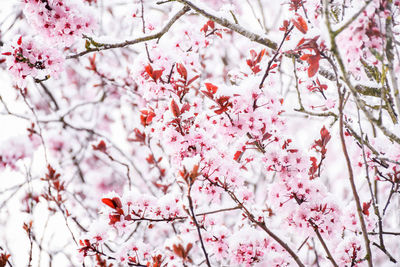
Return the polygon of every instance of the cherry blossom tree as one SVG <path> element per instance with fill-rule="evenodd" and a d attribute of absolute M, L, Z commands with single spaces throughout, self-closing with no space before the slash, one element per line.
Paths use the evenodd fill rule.
<path fill-rule="evenodd" d="M 92 0 L 5 0 L 0 12 L 0 122 L 2 126 L 0 134 L 0 266 L 396 266 L 400 261 L 400 83 L 400 0 L 153 0 L 114 1 Z"/>

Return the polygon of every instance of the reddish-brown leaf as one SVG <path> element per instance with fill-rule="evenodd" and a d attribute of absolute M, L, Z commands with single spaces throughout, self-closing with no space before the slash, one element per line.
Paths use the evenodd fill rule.
<path fill-rule="evenodd" d="M 178 245 L 180 246 L 178 246 L 174 244 L 173 246 L 173 250 L 175 254 L 179 257 L 184 258 L 184 250 L 181 244 Z"/>
<path fill-rule="evenodd" d="M 180 112 L 180 111 L 179 107 L 174 100 L 173 98 L 170 104 L 170 109 L 172 113 L 174 116 L 175 117 L 179 117 L 181 113 Z"/>
<path fill-rule="evenodd" d="M 154 70 L 151 77 L 152 77 L 155 82 L 157 82 L 159 80 L 163 73 L 163 70 Z"/>
<path fill-rule="evenodd" d="M 102 140 L 97 144 L 99 145 L 92 145 L 92 147 L 95 151 L 96 150 L 103 152 L 106 152 L 106 145 L 104 141 Z"/>

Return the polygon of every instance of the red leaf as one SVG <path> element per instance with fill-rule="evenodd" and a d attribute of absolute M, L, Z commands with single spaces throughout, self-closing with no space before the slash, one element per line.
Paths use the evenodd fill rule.
<path fill-rule="evenodd" d="M 116 207 L 114 203 L 111 199 L 107 198 L 103 198 L 102 201 L 103 203 L 112 208 L 115 209 Z"/>
<path fill-rule="evenodd" d="M 210 83 L 205 83 L 205 85 L 207 89 L 210 93 L 215 94 L 217 92 L 218 88 L 218 87 Z"/>
<path fill-rule="evenodd" d="M 304 34 L 306 34 L 308 30 L 308 27 L 306 21 L 300 16 L 299 16 L 295 19 L 297 20 L 293 19 L 291 20 L 294 25 L 298 30 Z"/>
<path fill-rule="evenodd" d="M 118 208 L 122 208 L 122 204 L 119 198 L 115 197 L 113 198 L 112 199 L 112 200 L 116 206 Z"/>
<path fill-rule="evenodd" d="M 190 110 L 190 104 L 186 103 L 185 103 L 182 107 L 180 112 L 181 114 L 185 112 Z"/>
<path fill-rule="evenodd" d="M 318 71 L 319 67 L 319 62 L 317 61 L 318 62 L 314 62 L 312 65 L 311 63 L 308 69 L 308 77 L 310 77 L 310 78 L 314 76 Z"/>
<path fill-rule="evenodd" d="M 254 64 L 252 60 L 248 59 L 247 58 L 246 62 L 249 67 L 253 67 Z"/>
<path fill-rule="evenodd" d="M 314 157 L 310 157 L 310 160 L 312 164 L 309 170 L 310 179 L 314 179 L 315 178 L 314 175 L 315 175 L 317 170 L 318 170 L 317 159 Z"/>
<path fill-rule="evenodd" d="M 256 60 L 257 64 L 258 62 L 259 64 L 262 59 L 266 51 L 265 49 L 262 49 L 258 55 L 257 59 Z"/>
<path fill-rule="evenodd" d="M 309 54 L 305 54 L 301 56 L 300 59 L 304 61 L 308 61 L 310 57 L 311 56 L 313 56 Z"/>
<path fill-rule="evenodd" d="M 320 132 L 322 141 L 324 146 L 326 145 L 331 138 L 331 136 L 329 132 L 325 127 L 324 125 Z"/>
<path fill-rule="evenodd" d="M 234 154 L 234 158 L 233 159 L 238 162 L 240 161 L 240 158 L 243 153 L 242 151 L 238 151 Z"/>
<path fill-rule="evenodd" d="M 180 112 L 179 106 L 176 103 L 172 98 L 172 100 L 170 104 L 170 109 L 175 118 L 179 117 L 181 113 Z"/>
<path fill-rule="evenodd" d="M 150 64 L 146 66 L 145 69 L 145 70 L 150 77 L 152 77 L 153 71 L 153 69 L 151 65 Z"/>
<path fill-rule="evenodd" d="M 213 94 L 207 91 L 204 90 L 200 91 L 208 97 L 212 99 L 213 99 Z"/>
<path fill-rule="evenodd" d="M 22 43 L 22 36 L 20 36 L 17 42 L 18 45 L 21 45 Z"/>
<path fill-rule="evenodd" d="M 223 113 L 223 112 L 227 110 L 226 108 L 221 108 L 214 111 L 214 112 L 219 115 Z"/>
<path fill-rule="evenodd" d="M 188 86 L 193 82 L 201 76 L 197 75 L 196 76 L 189 80 L 187 83 Z"/>
<path fill-rule="evenodd" d="M 305 43 L 306 39 L 304 38 L 302 38 L 297 45 L 297 47 L 299 47 L 303 44 Z"/>
<path fill-rule="evenodd" d="M 159 80 L 163 73 L 163 70 L 155 70 L 154 72 L 153 70 L 152 76 L 151 76 L 156 83 L 158 80 Z"/>
<path fill-rule="evenodd" d="M 149 125 L 152 121 L 152 120 L 155 116 L 156 114 L 154 112 L 150 112 L 146 119 L 145 124 L 145 125 Z"/>
<path fill-rule="evenodd" d="M 175 66 L 177 66 L 177 70 L 180 75 L 186 80 L 187 78 L 187 71 L 183 64 L 179 63 Z"/>
<path fill-rule="evenodd" d="M 210 27 L 210 28 L 214 29 L 215 28 L 215 24 L 214 21 L 210 20 L 207 22 L 208 27 L 209 25 Z"/>

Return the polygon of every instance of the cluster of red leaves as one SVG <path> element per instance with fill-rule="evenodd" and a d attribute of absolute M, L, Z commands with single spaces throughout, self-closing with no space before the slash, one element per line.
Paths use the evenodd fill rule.
<path fill-rule="evenodd" d="M 138 142 L 143 145 L 147 144 L 146 143 L 146 136 L 145 132 L 140 131 L 140 130 L 136 128 L 133 130 L 134 132 L 135 137 L 133 138 L 128 138 L 128 141 L 137 142 Z M 143 122 L 142 123 L 143 125 Z"/>
<path fill-rule="evenodd" d="M 217 35 L 218 37 L 222 38 L 222 33 L 221 35 L 220 29 L 215 28 L 215 24 L 214 21 L 210 20 L 205 24 L 204 24 L 202 28 L 199 30 L 202 32 L 204 32 L 205 36 L 209 36 L 213 34 Z"/>
<path fill-rule="evenodd" d="M 103 197 L 102 202 L 111 208 L 115 210 L 114 212 L 109 215 L 109 220 L 110 218 L 109 224 L 112 225 L 121 220 L 121 216 L 124 215 L 124 211 L 122 209 L 122 204 L 119 198 L 117 197 L 115 197 L 111 199 L 109 198 L 104 198 Z M 130 217 L 130 215 L 126 216 L 125 217 L 126 220 L 132 219 Z"/>
<path fill-rule="evenodd" d="M 186 246 L 186 248 L 184 248 L 182 244 L 177 244 L 179 245 L 173 244 L 173 248 L 172 250 L 178 257 L 182 258 L 183 262 L 191 263 L 193 262 L 191 258 L 188 256 L 191 249 L 192 249 L 193 245 L 192 243 L 188 243 Z M 168 246 L 167 249 L 171 250 Z"/>
<path fill-rule="evenodd" d="M 164 260 L 161 254 L 159 254 L 155 256 L 152 256 L 152 262 L 147 262 L 146 266 L 149 267 L 161 267 Z M 129 261 L 128 265 L 133 266 L 142 266 L 144 265 L 140 265 L 136 257 L 134 256 L 135 257 L 130 256 L 129 258 L 128 256 L 128 261 Z"/>
<path fill-rule="evenodd" d="M 183 104 L 181 108 L 179 106 L 172 98 L 170 105 L 170 110 L 174 117 L 175 118 L 166 124 L 168 125 L 172 125 L 176 128 L 176 132 L 177 131 L 183 135 L 185 135 L 186 134 L 188 129 L 186 129 L 192 125 L 192 124 L 190 119 L 183 121 L 182 122 L 181 115 L 184 113 L 190 110 L 190 104 L 187 103 Z M 182 125 L 184 124 L 187 126 L 186 128 Z"/>
<path fill-rule="evenodd" d="M 180 76 L 180 78 L 175 81 L 175 79 L 172 83 L 175 94 L 179 97 L 180 103 L 189 90 L 191 85 L 195 81 L 200 77 L 199 75 L 195 75 L 194 77 L 189 80 L 188 78 L 188 74 L 187 70 L 183 64 L 177 62 L 176 67 L 177 71 Z"/>
<path fill-rule="evenodd" d="M 48 182 L 49 187 L 46 193 L 43 193 L 41 196 L 46 200 L 50 202 L 54 202 L 59 208 L 65 201 L 65 199 L 63 199 L 63 193 L 65 190 L 65 182 L 59 180 L 61 175 L 54 170 L 51 165 L 48 165 L 47 170 L 48 168 L 48 172 L 45 176 L 45 178 L 41 178 L 42 181 L 44 181 Z M 65 210 L 67 216 L 69 216 L 69 214 L 68 210 Z M 56 211 L 50 207 L 49 206 L 49 210 Z"/>
<path fill-rule="evenodd" d="M 246 60 L 247 65 L 250 67 L 254 74 L 256 74 L 261 71 L 260 65 L 259 64 L 267 50 L 263 49 L 257 54 L 257 52 L 256 51 L 252 49 L 250 52 L 251 58 Z"/>
<path fill-rule="evenodd" d="M 290 22 L 288 20 L 284 20 L 283 22 L 283 26 L 280 27 L 279 30 L 285 32 L 285 33 L 289 31 L 290 27 Z M 289 40 L 290 39 L 288 35 L 287 40 Z"/>
<path fill-rule="evenodd" d="M 307 50 L 312 51 L 315 53 L 313 54 L 303 54 L 300 58 L 301 60 L 306 61 L 309 65 L 308 71 L 308 75 L 310 78 L 314 76 L 318 71 L 319 69 L 319 62 L 321 58 L 321 55 L 319 47 L 317 43 L 319 36 L 318 36 L 311 39 L 304 39 L 306 38 L 301 39 L 299 43 L 297 44 L 296 51 L 300 51 Z"/>
<path fill-rule="evenodd" d="M 186 184 L 190 186 L 194 183 L 197 178 L 201 173 L 199 173 L 199 164 L 198 166 L 197 164 L 193 166 L 193 169 L 189 172 L 185 169 L 187 168 L 183 168 L 183 170 L 180 170 L 179 173 L 180 175 L 186 183 Z"/>
<path fill-rule="evenodd" d="M 218 87 L 210 83 L 205 83 L 206 89 L 208 90 L 202 90 L 201 92 L 214 101 L 217 105 L 218 106 L 213 106 L 210 108 L 215 108 L 214 112 L 219 115 L 227 111 L 229 107 L 232 107 L 232 103 L 230 101 L 229 102 L 230 98 L 229 96 L 225 96 L 215 97 L 215 95 L 216 91 L 217 93 Z"/>
<path fill-rule="evenodd" d="M 145 67 L 145 69 L 146 73 L 150 76 L 149 77 L 153 79 L 153 81 L 157 83 L 159 79 L 160 79 L 162 75 L 164 70 L 154 70 L 150 64 Z"/>
<path fill-rule="evenodd" d="M 296 11 L 303 6 L 303 4 L 307 1 L 301 0 L 291 0 L 289 4 L 290 5 L 289 10 L 293 10 Z"/>
<path fill-rule="evenodd" d="M 160 168 L 158 165 L 162 160 L 163 158 L 161 157 L 156 160 L 155 159 L 153 155 L 154 154 L 149 154 L 149 155 L 146 159 L 146 160 L 150 167 L 154 168 L 154 167 L 158 168 L 158 169 L 160 173 L 160 177 L 164 177 L 165 175 L 166 170 L 164 168 Z M 156 187 L 158 187 L 157 184 L 156 185 L 155 183 Z"/>
<path fill-rule="evenodd" d="M 317 158 L 314 157 L 310 157 L 311 163 L 312 165 L 309 170 L 310 179 L 314 179 L 320 175 L 320 168 L 322 163 L 326 156 L 327 148 L 327 144 L 331 138 L 331 136 L 328 130 L 323 126 L 324 127 L 320 130 L 320 134 L 321 138 L 315 141 L 313 146 L 312 147 L 317 153 L 321 154 L 321 158 L 318 164 L 317 163 Z"/>
<path fill-rule="evenodd" d="M 129 206 L 130 205 L 128 202 L 128 214 L 125 214 L 120 198 L 116 197 L 112 198 L 103 198 L 102 201 L 105 204 L 109 207 L 113 209 L 113 212 L 109 214 L 109 225 L 113 225 L 116 223 L 121 221 L 121 216 L 126 221 L 130 221 L 135 222 L 136 220 L 140 220 L 144 218 L 145 208 L 144 210 L 140 209 L 135 211 L 135 210 L 130 211 Z M 174 214 L 167 218 L 162 218 L 166 221 L 170 221 L 174 219 L 177 215 L 178 214 Z M 149 228 L 153 227 L 149 224 Z"/>
<path fill-rule="evenodd" d="M 317 78 L 315 82 L 313 82 L 314 85 L 309 87 L 308 89 L 312 92 L 317 92 L 321 93 L 325 98 L 324 92 L 326 89 L 327 91 L 328 86 L 325 84 L 321 84 L 321 83 L 318 78 Z"/>
<path fill-rule="evenodd" d="M 156 114 L 154 112 L 152 108 L 148 109 L 150 110 L 141 110 L 140 113 L 141 113 L 140 118 L 141 123 L 143 126 L 147 126 L 147 125 L 151 124 L 152 121 Z"/>
<path fill-rule="evenodd" d="M 365 202 L 363 203 L 362 212 L 364 215 L 369 216 L 370 212 L 369 214 L 369 209 L 371 205 L 371 201 L 367 203 Z"/>
<path fill-rule="evenodd" d="M 93 252 L 97 253 L 97 244 L 91 244 L 89 240 L 87 239 L 83 239 L 85 240 L 79 240 L 79 245 L 80 243 L 81 248 L 79 248 L 79 253 L 82 253 L 82 251 L 85 258 L 87 256 L 89 252 Z"/>

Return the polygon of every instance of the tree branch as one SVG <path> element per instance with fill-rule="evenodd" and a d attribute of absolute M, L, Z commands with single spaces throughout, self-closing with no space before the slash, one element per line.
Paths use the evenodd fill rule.
<path fill-rule="evenodd" d="M 67 59 L 75 59 L 89 53 L 112 49 L 115 48 L 120 48 L 131 45 L 156 39 L 160 39 L 171 27 L 178 19 L 190 10 L 191 9 L 186 6 L 179 11 L 179 12 L 175 14 L 167 24 L 158 32 L 154 34 L 144 36 L 133 40 L 127 41 L 120 43 L 111 44 L 97 43 L 96 41 L 96 48 L 89 48 L 86 50 L 79 53 L 73 55 L 67 56 Z"/>
<path fill-rule="evenodd" d="M 176 1 L 186 5 L 201 15 L 233 31 L 238 33 L 243 36 L 253 41 L 268 47 L 274 50 L 278 49 L 277 48 L 277 44 L 269 39 L 265 37 L 263 37 L 255 33 L 249 31 L 237 24 L 232 23 L 228 20 L 227 19 L 218 17 L 200 8 L 194 4 L 190 1 L 186 0 L 174 0 Z"/>

